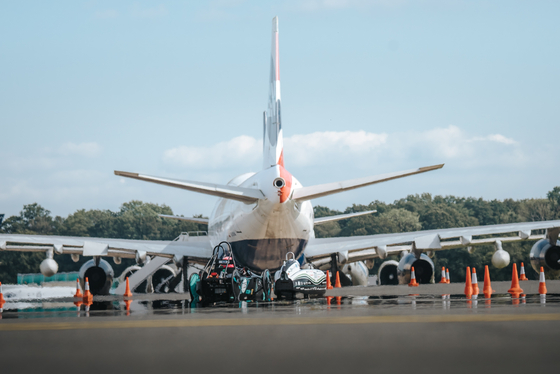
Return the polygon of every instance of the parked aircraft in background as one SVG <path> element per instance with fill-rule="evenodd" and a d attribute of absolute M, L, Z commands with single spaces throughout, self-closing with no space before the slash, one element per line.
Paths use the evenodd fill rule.
<path fill-rule="evenodd" d="M 531 251 L 531 261 L 536 270 L 543 266 L 549 271 L 560 271 L 560 248 L 558 240 L 560 221 L 532 222 L 352 237 L 314 238 L 314 225 L 374 213 L 370 211 L 318 218 L 314 218 L 311 200 L 322 197 L 442 168 L 443 164 L 423 167 L 392 173 L 305 187 L 285 168 L 284 161 L 281 107 L 278 26 L 278 19 L 274 18 L 272 24 L 272 50 L 268 107 L 263 116 L 263 169 L 256 173 L 243 174 L 223 185 L 153 176 L 115 170 L 116 175 L 215 196 L 219 199 L 209 219 L 166 216 L 161 217 L 208 224 L 208 236 L 181 235 L 173 241 L 134 240 L 30 235 L 0 235 L 0 249 L 16 251 L 44 251 L 47 257 L 40 267 L 45 276 L 55 274 L 58 268 L 52 254 L 69 254 L 77 261 L 80 255 L 94 257 L 81 268 L 81 279 L 89 277 L 92 293 L 108 293 L 114 276 L 111 266 L 101 257 L 110 256 L 119 264 L 121 258 L 135 258 L 138 264 L 131 279 L 132 289 L 158 271 L 165 276 L 155 277 L 168 283 L 167 289 L 173 289 L 182 275 L 165 264 L 172 260 L 185 274 L 190 264 L 204 264 L 212 254 L 212 247 L 222 241 L 230 241 L 236 262 L 256 272 L 279 269 L 288 252 L 293 252 L 301 263 L 321 269 L 342 269 L 344 284 L 367 285 L 368 272 L 377 258 L 384 260 L 391 254 L 402 254 L 400 261 L 387 261 L 382 264 L 379 274 L 381 284 L 409 283 L 411 265 L 416 269 L 416 279 L 422 284 L 434 280 L 434 266 L 429 254 L 439 250 L 494 243 L 496 250 L 491 260 L 497 268 L 509 265 L 510 256 L 503 248 L 503 243 L 524 240 L 538 240 Z M 545 235 L 533 235 L 533 230 L 547 230 Z M 119 286 L 117 293 L 123 292 L 125 288 Z M 154 289 L 162 289 L 160 284 L 154 285 Z"/>

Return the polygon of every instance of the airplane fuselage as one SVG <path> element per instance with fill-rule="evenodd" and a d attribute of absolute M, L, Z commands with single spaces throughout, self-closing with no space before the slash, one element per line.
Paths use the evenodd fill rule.
<path fill-rule="evenodd" d="M 247 204 L 229 199 L 219 199 L 209 220 L 209 233 L 213 246 L 225 240 L 231 243 L 236 261 L 241 265 L 256 271 L 279 269 L 288 252 L 293 252 L 297 258 L 302 254 L 310 237 L 314 237 L 313 226 L 313 208 L 309 201 L 297 202 L 290 198 L 294 189 L 301 188 L 301 184 L 280 165 L 276 165 L 257 173 L 249 173 L 241 175 L 231 180 L 227 185 L 260 189 L 265 196 L 256 203 Z"/>

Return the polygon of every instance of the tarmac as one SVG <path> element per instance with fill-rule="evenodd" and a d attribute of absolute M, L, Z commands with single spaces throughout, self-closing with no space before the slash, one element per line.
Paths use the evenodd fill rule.
<path fill-rule="evenodd" d="M 358 292 L 356 287 L 343 288 L 347 294 L 339 300 L 325 298 L 284 302 L 226 304 L 207 308 L 195 308 L 184 299 L 162 300 L 154 294 L 152 300 L 146 295 L 138 296 L 127 311 L 123 301 L 96 302 L 88 312 L 65 301 L 55 300 L 36 301 L 31 307 L 6 309 L 0 315 L 0 369 L 7 373 L 40 371 L 46 373 L 74 372 L 87 373 L 112 372 L 139 373 L 191 372 L 200 373 L 222 371 L 228 373 L 334 373 L 360 371 L 374 372 L 454 373 L 493 372 L 548 372 L 556 369 L 560 327 L 560 294 L 550 292 L 557 286 L 547 281 L 549 292 L 545 300 L 530 292 L 537 282 L 527 281 L 520 284 L 528 292 L 524 298 L 513 298 L 507 293 L 498 292 L 489 299 L 467 299 L 459 293 L 443 297 L 439 287 L 460 288 L 460 284 L 419 286 L 412 297 L 409 287 L 389 286 L 395 292 L 386 295 L 383 287 L 362 287 L 362 293 L 377 293 L 350 297 Z M 495 291 L 501 290 L 500 282 L 494 282 Z"/>

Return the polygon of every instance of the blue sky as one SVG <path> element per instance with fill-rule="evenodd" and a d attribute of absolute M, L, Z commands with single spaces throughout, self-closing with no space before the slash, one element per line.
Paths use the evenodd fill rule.
<path fill-rule="evenodd" d="M 447 164 L 439 171 L 316 200 L 316 204 L 342 209 L 354 203 L 366 204 L 377 199 L 388 202 L 416 193 L 482 197 L 488 199 L 543 197 L 560 182 L 558 175 L 560 112 L 560 3 L 553 1 L 356 1 L 350 0 L 254 1 L 227 0 L 202 2 L 165 1 L 159 2 L 70 1 L 0 2 L 0 211 L 16 215 L 24 204 L 36 202 L 64 217 L 78 209 L 117 209 L 122 203 L 133 199 L 168 204 L 177 214 L 210 214 L 215 198 L 116 177 L 113 169 L 223 184 L 240 173 L 259 170 L 262 112 L 267 104 L 271 21 L 276 14 L 280 20 L 280 57 L 286 166 L 305 186 L 441 163 Z"/>

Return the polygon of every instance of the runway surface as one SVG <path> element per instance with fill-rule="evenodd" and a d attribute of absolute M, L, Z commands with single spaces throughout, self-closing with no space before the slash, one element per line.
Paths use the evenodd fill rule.
<path fill-rule="evenodd" d="M 460 295 L 452 295 L 449 299 L 431 295 L 403 296 L 345 297 L 338 303 L 334 298 L 328 306 L 326 299 L 300 300 L 294 302 L 244 303 L 207 308 L 191 308 L 186 300 L 150 300 L 144 295 L 143 300 L 134 300 L 128 312 L 123 302 L 116 301 L 94 304 L 89 312 L 55 300 L 39 301 L 29 307 L 4 309 L 0 323 L 0 360 L 2 372 L 10 373 L 38 371 L 48 373 L 76 371 L 82 373 L 118 372 L 143 373 L 187 372 L 202 373 L 220 371 L 228 373 L 297 373 L 301 372 L 326 373 L 364 371 L 368 372 L 447 373 L 496 372 L 520 373 L 557 370 L 556 354 L 560 330 L 560 294 L 548 295 L 544 304 L 538 294 L 516 299 L 506 294 L 496 294 L 489 300 L 467 300 Z"/>

